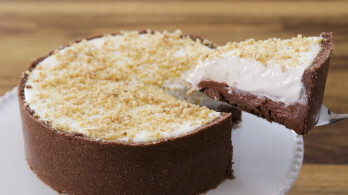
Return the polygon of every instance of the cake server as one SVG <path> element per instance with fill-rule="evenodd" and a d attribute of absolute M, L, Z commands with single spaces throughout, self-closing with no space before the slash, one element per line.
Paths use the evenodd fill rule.
<path fill-rule="evenodd" d="M 217 101 L 211 98 L 210 98 L 199 92 L 197 94 L 197 91 L 194 95 L 195 97 L 194 99 L 188 98 L 190 96 L 177 96 L 174 94 L 170 94 L 179 99 L 180 99 L 188 101 L 188 102 L 196 104 L 197 103 L 195 100 L 199 99 L 198 104 L 202 106 L 205 106 L 216 111 L 221 112 L 229 112 L 230 110 L 238 108 L 225 102 Z M 320 113 L 319 118 L 316 125 L 314 126 L 322 126 L 330 124 L 346 119 L 348 119 L 348 114 L 337 114 L 332 112 L 323 104 L 322 104 Z M 187 91 L 186 87 L 184 90 Z M 182 93 L 185 94 L 185 92 Z"/>
<path fill-rule="evenodd" d="M 321 126 L 334 123 L 341 120 L 348 119 L 348 114 L 337 114 L 332 112 L 324 105 L 322 105 L 321 108 L 321 112 L 317 123 L 316 126 Z"/>
<path fill-rule="evenodd" d="M 321 110 L 317 124 L 314 126 L 322 126 L 330 124 L 346 119 L 348 119 L 348 114 L 337 114 L 331 111 L 323 104 L 322 103 Z M 208 104 L 203 105 L 206 106 L 211 109 L 222 112 L 227 111 L 234 107 L 234 108 L 238 108 L 223 102 L 219 102 L 219 104 L 215 104 L 213 103 L 217 101 L 212 101 L 207 105 Z"/>

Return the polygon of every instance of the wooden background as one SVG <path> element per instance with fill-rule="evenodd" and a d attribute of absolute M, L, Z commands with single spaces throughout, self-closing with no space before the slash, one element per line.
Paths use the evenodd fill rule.
<path fill-rule="evenodd" d="M 136 30 L 149 28 L 159 30 L 173 30 L 179 28 L 186 32 L 200 35 L 217 43 L 222 44 L 228 41 L 239 41 L 247 38 L 264 39 L 271 37 L 280 37 L 284 38 L 294 36 L 300 33 L 304 35 L 319 35 L 320 31 L 334 32 L 334 56 L 332 60 L 325 92 L 324 103 L 335 112 L 342 113 L 348 113 L 348 2 L 344 1 L 263 1 L 254 0 L 242 1 L 142 1 L 38 1 L 27 0 L 23 1 L 12 0 L 8 1 L 0 1 L 0 95 L 13 88 L 17 83 L 20 74 L 34 58 L 44 55 L 49 51 L 71 40 L 95 34 L 111 32 L 117 32 L 122 29 L 132 29 Z M 312 129 L 311 133 L 305 137 L 305 155 L 304 164 L 298 179 L 289 194 L 294 195 L 341 194 L 348 194 L 348 119 L 329 126 Z"/>

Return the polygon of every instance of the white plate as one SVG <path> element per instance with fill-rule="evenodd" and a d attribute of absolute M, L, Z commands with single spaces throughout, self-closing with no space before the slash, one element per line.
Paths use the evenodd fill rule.
<path fill-rule="evenodd" d="M 303 157 L 303 141 L 302 136 L 300 136 L 282 126 L 275 123 L 270 123 L 264 120 L 243 112 L 243 120 L 239 129 L 233 130 L 232 137 L 234 149 L 233 159 L 234 163 L 233 167 L 236 178 L 233 180 L 226 180 L 215 189 L 208 192 L 207 195 L 227 194 L 250 195 L 259 195 L 286 194 L 293 184 L 301 168 Z M 0 98 L 0 185 L 1 194 L 8 194 L 44 195 L 57 194 L 51 189 L 37 178 L 27 165 L 24 156 L 24 150 L 18 103 L 15 89 Z"/>

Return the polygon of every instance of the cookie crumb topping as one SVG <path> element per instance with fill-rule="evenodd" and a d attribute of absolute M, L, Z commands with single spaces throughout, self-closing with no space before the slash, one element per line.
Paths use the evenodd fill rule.
<path fill-rule="evenodd" d="M 311 50 L 313 50 L 318 54 L 320 50 L 316 48 L 318 44 L 322 42 L 323 38 L 319 37 L 304 37 L 301 35 L 299 35 L 290 39 L 270 38 L 272 39 L 255 41 L 254 39 L 250 39 L 240 42 L 230 42 L 223 46 L 218 47 L 216 51 L 202 58 L 202 60 L 209 59 L 213 59 L 224 55 L 235 56 L 242 58 L 253 59 L 261 63 L 266 66 L 272 65 L 276 65 L 281 67 L 281 69 L 285 72 L 288 67 L 292 67 L 301 66 L 307 62 L 303 61 L 304 55 Z"/>

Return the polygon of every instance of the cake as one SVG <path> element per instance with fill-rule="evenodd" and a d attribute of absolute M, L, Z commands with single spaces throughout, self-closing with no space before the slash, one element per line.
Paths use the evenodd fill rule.
<path fill-rule="evenodd" d="M 330 59 L 333 47 L 331 33 L 323 33 L 317 37 L 303 37 L 299 35 L 293 38 L 283 40 L 276 38 L 261 41 L 257 41 L 250 39 L 240 42 L 229 43 L 216 49 L 202 58 L 188 80 L 187 80 L 195 90 L 204 92 L 208 96 L 228 103 L 239 108 L 244 111 L 252 113 L 268 120 L 280 123 L 302 135 L 307 133 L 317 122 L 319 115 L 323 97 Z"/>
<path fill-rule="evenodd" d="M 209 105 L 226 112 L 218 112 L 197 104 L 213 101 L 198 93 L 190 96 L 182 92 L 188 90 L 185 78 L 192 72 L 200 57 L 212 51 L 214 47 L 209 41 L 183 34 L 181 31 L 169 32 L 148 31 L 143 32 L 127 31 L 112 35 L 100 35 L 77 41 L 55 50 L 33 62 L 22 76 L 19 83 L 18 93 L 25 145 L 25 156 L 30 167 L 41 180 L 60 193 L 77 194 L 196 194 L 203 193 L 215 187 L 226 178 L 233 178 L 231 131 L 233 123 L 240 120 L 240 111 L 216 102 Z"/>

